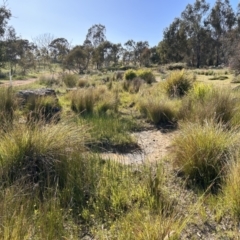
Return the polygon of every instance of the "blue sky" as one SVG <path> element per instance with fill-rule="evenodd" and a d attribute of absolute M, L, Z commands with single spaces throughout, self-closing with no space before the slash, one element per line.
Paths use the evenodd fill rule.
<path fill-rule="evenodd" d="M 132 38 L 135 41 L 148 41 L 150 46 L 154 46 L 161 42 L 163 30 L 171 24 L 175 17 L 179 17 L 182 11 L 184 10 L 188 3 L 192 4 L 196 0 L 105 0 L 8 0 L 7 5 L 13 15 L 8 24 L 14 27 L 18 35 L 31 41 L 36 37 L 45 33 L 49 33 L 56 37 L 64 37 L 74 45 L 82 44 L 90 27 L 95 24 L 101 24 L 106 26 L 106 36 L 108 40 L 114 43 L 124 43 Z M 230 0 L 231 5 L 235 11 L 239 0 Z M 206 1 L 213 7 L 215 0 Z"/>

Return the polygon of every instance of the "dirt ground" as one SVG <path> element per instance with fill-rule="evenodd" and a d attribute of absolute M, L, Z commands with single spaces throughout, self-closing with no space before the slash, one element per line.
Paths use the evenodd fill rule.
<path fill-rule="evenodd" d="M 30 78 L 32 79 L 22 80 L 12 80 L 12 84 L 10 84 L 10 81 L 5 81 L 7 80 L 1 81 L 0 82 L 0 86 L 8 86 L 12 85 L 13 86 L 17 86 L 29 84 L 36 81 L 38 79 L 36 78 Z"/>

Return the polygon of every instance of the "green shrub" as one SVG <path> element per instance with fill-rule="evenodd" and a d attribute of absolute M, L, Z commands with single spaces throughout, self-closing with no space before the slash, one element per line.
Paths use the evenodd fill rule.
<path fill-rule="evenodd" d="M 233 149 L 234 149 L 236 142 L 235 134 L 230 131 L 225 131 L 221 124 L 216 124 L 212 121 L 204 124 L 192 123 L 187 123 L 183 125 L 179 134 L 173 141 L 173 147 L 171 151 L 174 156 L 174 162 L 176 165 L 185 176 L 188 182 L 201 189 L 205 190 L 209 187 L 215 190 L 218 188 L 226 171 L 226 163 L 230 160 Z"/>
<path fill-rule="evenodd" d="M 71 88 L 76 87 L 77 83 L 78 83 L 79 77 L 77 75 L 69 74 L 64 74 L 62 78 L 63 81 L 68 88 Z"/>
<path fill-rule="evenodd" d="M 189 74 L 188 74 L 183 70 L 181 71 L 176 71 L 172 72 L 168 78 L 167 78 L 165 83 L 165 87 L 167 94 L 171 97 L 179 97 L 183 96 L 191 89 L 193 84 L 193 80 Z"/>
<path fill-rule="evenodd" d="M 135 70 L 131 69 L 130 69 L 126 71 L 124 75 L 124 79 L 127 80 L 132 80 L 137 77 L 137 74 Z"/>
<path fill-rule="evenodd" d="M 155 81 L 155 78 L 151 70 L 145 69 L 139 69 L 138 71 L 137 69 L 137 73 L 136 71 L 138 77 L 142 79 L 147 83 L 149 84 Z"/>

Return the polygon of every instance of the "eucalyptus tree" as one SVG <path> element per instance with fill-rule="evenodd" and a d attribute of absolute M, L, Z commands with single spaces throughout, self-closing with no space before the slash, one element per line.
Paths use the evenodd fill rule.
<path fill-rule="evenodd" d="M 0 5 L 0 40 L 1 38 L 0 45 L 0 60 L 1 64 L 4 64 L 4 55 L 5 43 L 3 39 L 2 39 L 4 35 L 7 28 L 7 24 L 9 19 L 10 19 L 12 15 L 11 11 L 7 8 L 5 4 L 4 3 L 1 7 Z"/>
<path fill-rule="evenodd" d="M 51 54 L 53 57 L 54 61 L 62 63 L 64 58 L 68 53 L 70 50 L 70 45 L 67 39 L 63 38 L 57 38 L 53 40 L 49 45 L 51 53 Z"/>
<path fill-rule="evenodd" d="M 188 54 L 187 43 L 187 34 L 186 34 L 184 22 L 179 18 L 175 18 L 168 28 L 165 29 L 163 33 L 163 39 L 158 45 L 156 50 L 159 56 L 159 60 L 161 63 L 178 62 L 182 61 L 187 54 Z"/>
<path fill-rule="evenodd" d="M 228 49 L 232 46 L 228 43 L 231 42 L 229 38 L 231 35 L 229 34 L 235 25 L 236 23 L 236 16 L 229 2 L 229 0 L 217 0 L 215 3 L 214 7 L 212 8 L 207 20 L 206 23 L 210 25 L 213 39 L 215 40 L 216 61 L 215 61 L 217 66 L 223 62 L 226 63 L 227 60 L 226 57 Z"/>
<path fill-rule="evenodd" d="M 106 41 L 106 27 L 103 25 L 99 24 L 95 24 L 89 29 L 87 34 L 86 36 L 86 40 L 84 41 L 88 41 L 94 48 L 97 48 L 102 42 Z"/>
<path fill-rule="evenodd" d="M 75 46 L 68 54 L 64 60 L 64 66 L 65 68 L 74 72 L 78 74 L 82 74 L 88 67 L 89 62 L 88 55 L 88 54 L 85 47 L 81 45 L 77 45 L 79 46 Z"/>
<path fill-rule="evenodd" d="M 204 42 L 203 40 L 206 35 L 207 30 L 204 24 L 205 18 L 208 12 L 210 6 L 209 5 L 205 0 L 196 0 L 194 4 L 193 5 L 189 4 L 188 4 L 183 12 L 182 12 L 181 16 L 183 23 L 184 21 L 185 30 L 187 35 L 188 43 L 188 48 L 192 57 L 190 59 L 191 65 L 195 65 L 198 69 L 200 67 L 201 63 L 201 56 L 203 52 Z"/>
<path fill-rule="evenodd" d="M 128 55 L 129 61 L 130 61 L 134 63 L 134 65 L 138 65 L 137 64 L 141 65 L 142 61 L 141 57 L 143 56 L 143 52 L 147 49 L 149 48 L 149 43 L 146 41 L 142 41 L 136 42 L 133 40 L 128 40 L 124 45 L 126 48 L 127 53 L 124 54 Z M 145 55 L 146 57 L 146 54 Z"/>

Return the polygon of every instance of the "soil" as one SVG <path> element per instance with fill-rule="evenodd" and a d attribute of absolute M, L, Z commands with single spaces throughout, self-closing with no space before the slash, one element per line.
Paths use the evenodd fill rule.
<path fill-rule="evenodd" d="M 11 85 L 13 86 L 17 86 L 29 84 L 34 82 L 38 79 L 36 78 L 30 78 L 32 79 L 22 80 L 12 80 L 12 84 Z M 0 86 L 10 86 L 10 82 L 11 81 L 8 81 L 4 80 L 6 81 L 1 81 L 0 84 Z"/>

